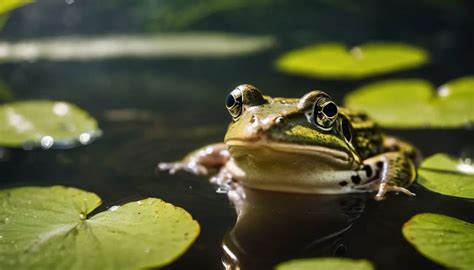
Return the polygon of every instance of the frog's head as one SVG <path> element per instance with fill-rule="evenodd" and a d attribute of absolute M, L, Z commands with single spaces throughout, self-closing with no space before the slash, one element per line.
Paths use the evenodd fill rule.
<path fill-rule="evenodd" d="M 249 155 L 253 153 L 248 149 L 263 148 L 269 148 L 278 152 L 284 152 L 301 155 L 319 155 L 320 159 L 336 161 L 346 163 L 352 159 L 357 158 L 352 143 L 352 130 L 351 125 L 342 108 L 338 108 L 329 95 L 321 91 L 311 91 L 299 99 L 291 98 L 273 98 L 263 95 L 256 87 L 249 85 L 240 85 L 227 96 L 226 105 L 232 119 L 225 137 L 225 142 L 231 151 L 237 148 L 239 153 Z"/>

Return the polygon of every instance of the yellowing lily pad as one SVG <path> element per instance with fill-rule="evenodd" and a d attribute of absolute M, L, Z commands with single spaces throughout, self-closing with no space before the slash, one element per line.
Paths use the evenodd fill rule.
<path fill-rule="evenodd" d="M 418 171 L 419 175 L 417 181 L 419 184 L 432 191 L 446 195 L 464 198 L 474 199 L 474 164 L 470 163 L 469 158 L 465 161 L 461 160 L 456 160 L 444 154 L 436 154 L 423 161 Z"/>
<path fill-rule="evenodd" d="M 450 128 L 461 127 L 472 124 L 474 120 L 474 76 L 468 76 L 451 81 L 435 90 L 433 86 L 427 81 L 418 79 L 391 80 L 378 82 L 367 85 L 360 88 L 347 95 L 345 99 L 346 106 L 357 110 L 365 111 L 382 126 L 396 128 L 418 128 L 422 127 L 441 128 Z"/>
<path fill-rule="evenodd" d="M 96 194 L 73 188 L 55 186 L 53 187 L 25 187 L 0 191 L 0 269 L 86 269 L 90 270 L 101 269 L 132 269 L 156 267 L 168 264 L 183 254 L 198 236 L 200 229 L 199 224 L 184 210 L 155 198 L 150 198 L 140 201 L 128 203 L 122 206 L 113 206 L 109 210 L 89 217 L 90 213 L 102 203 Z"/>
<path fill-rule="evenodd" d="M 425 64 L 428 60 L 428 54 L 425 50 L 410 45 L 398 43 L 370 43 L 362 45 L 349 49 L 345 45 L 337 43 L 325 43 L 314 45 L 291 51 L 281 56 L 276 62 L 276 67 L 281 71 L 293 74 L 302 75 L 313 77 L 345 79 L 357 79 L 375 75 L 417 67 Z"/>
<path fill-rule="evenodd" d="M 454 218 L 438 214 L 424 213 L 416 215 L 404 224 L 402 231 L 404 236 L 421 254 L 434 261 L 449 268 L 464 269 L 474 269 L 474 225 L 470 223 Z"/>
<path fill-rule="evenodd" d="M 88 144 L 101 135 L 96 120 L 87 113 L 76 106 L 66 102 L 44 101 L 20 101 L 0 105 L 0 146 L 18 148 L 30 149 L 40 147 L 45 149 L 52 148 L 66 148 L 82 144 Z"/>
<path fill-rule="evenodd" d="M 373 270 L 374 268 L 370 262 L 366 260 L 358 260 L 343 258 L 312 258 L 308 259 L 298 259 L 285 262 L 277 265 L 276 270 L 339 270 L 343 269 L 360 270 Z"/>

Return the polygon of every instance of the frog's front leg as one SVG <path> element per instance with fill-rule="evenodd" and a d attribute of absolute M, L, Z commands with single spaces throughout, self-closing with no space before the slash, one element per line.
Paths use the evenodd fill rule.
<path fill-rule="evenodd" d="M 414 162 L 402 152 L 387 152 L 368 159 L 364 161 L 365 168 L 370 168 L 371 174 L 373 174 L 374 180 L 362 188 L 373 189 L 378 191 L 375 197 L 376 200 L 382 200 L 387 192 L 401 192 L 414 197 L 415 194 L 406 189 L 416 178 L 416 168 Z"/>
<path fill-rule="evenodd" d="M 158 168 L 161 170 L 168 170 L 170 174 L 174 174 L 176 172 L 180 170 L 184 170 L 197 175 L 209 175 L 211 172 L 219 170 L 226 164 L 230 157 L 228 149 L 224 143 L 216 143 L 198 149 L 192 152 L 185 156 L 182 160 L 168 163 L 164 162 L 158 164 Z"/>

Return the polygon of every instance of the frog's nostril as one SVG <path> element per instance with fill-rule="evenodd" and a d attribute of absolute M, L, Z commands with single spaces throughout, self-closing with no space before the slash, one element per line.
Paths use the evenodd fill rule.
<path fill-rule="evenodd" d="M 254 115 L 253 114 L 250 120 L 250 123 L 254 123 L 256 120 L 256 116 Z"/>
<path fill-rule="evenodd" d="M 285 124 L 286 122 L 286 118 L 282 116 L 279 116 L 275 118 L 274 122 L 279 125 Z"/>

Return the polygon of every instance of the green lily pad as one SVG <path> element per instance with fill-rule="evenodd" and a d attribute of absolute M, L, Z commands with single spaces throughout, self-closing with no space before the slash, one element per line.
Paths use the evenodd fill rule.
<path fill-rule="evenodd" d="M 29 149 L 41 147 L 45 149 L 52 148 L 67 148 L 82 144 L 88 144 L 101 135 L 101 131 L 98 128 L 97 122 L 86 112 L 74 105 L 66 102 L 44 101 L 20 101 L 0 105 L 0 146 L 8 147 Z"/>
<path fill-rule="evenodd" d="M 424 213 L 416 215 L 404 224 L 402 231 L 405 238 L 410 243 L 422 254 L 428 258 L 440 264 L 450 268 L 463 269 L 474 269 L 474 225 L 470 223 L 454 218 L 438 214 Z"/>
<path fill-rule="evenodd" d="M 107 211 L 88 217 L 91 212 L 101 204 L 100 198 L 95 194 L 72 188 L 55 186 L 53 187 L 25 187 L 0 191 L 0 269 L 132 269 L 162 266 L 168 264 L 183 254 L 198 236 L 200 229 L 199 224 L 184 210 L 154 197 L 140 201 L 128 203 L 122 206 L 113 206 Z"/>
<path fill-rule="evenodd" d="M 469 162 L 464 162 L 461 160 L 456 160 L 444 154 L 436 154 L 423 161 L 418 171 L 419 176 L 417 180 L 419 184 L 432 191 L 446 195 L 464 198 L 474 199 L 474 165 Z"/>
<path fill-rule="evenodd" d="M 281 263 L 277 265 L 276 270 L 333 270 L 349 269 L 356 270 L 373 270 L 374 268 L 371 262 L 364 260 L 358 260 L 343 258 L 311 258 L 307 259 L 296 259 Z"/>
<path fill-rule="evenodd" d="M 347 107 L 358 110 L 365 111 L 382 126 L 396 128 L 417 128 L 421 127 L 442 128 L 452 128 L 470 125 L 474 122 L 474 82 L 474 76 L 468 76 L 451 81 L 435 90 L 433 86 L 427 81 L 418 79 L 390 80 L 373 83 L 362 87 L 345 96 L 345 103 Z"/>
<path fill-rule="evenodd" d="M 355 47 L 351 49 L 347 49 L 345 45 L 337 43 L 325 43 L 314 45 L 291 51 L 281 56 L 276 62 L 276 67 L 281 71 L 293 74 L 302 75 L 313 77 L 345 79 L 358 79 L 370 76 L 412 68 L 420 66 L 424 64 L 428 61 L 428 54 L 425 50 L 410 45 L 398 43 L 370 43 Z"/>

